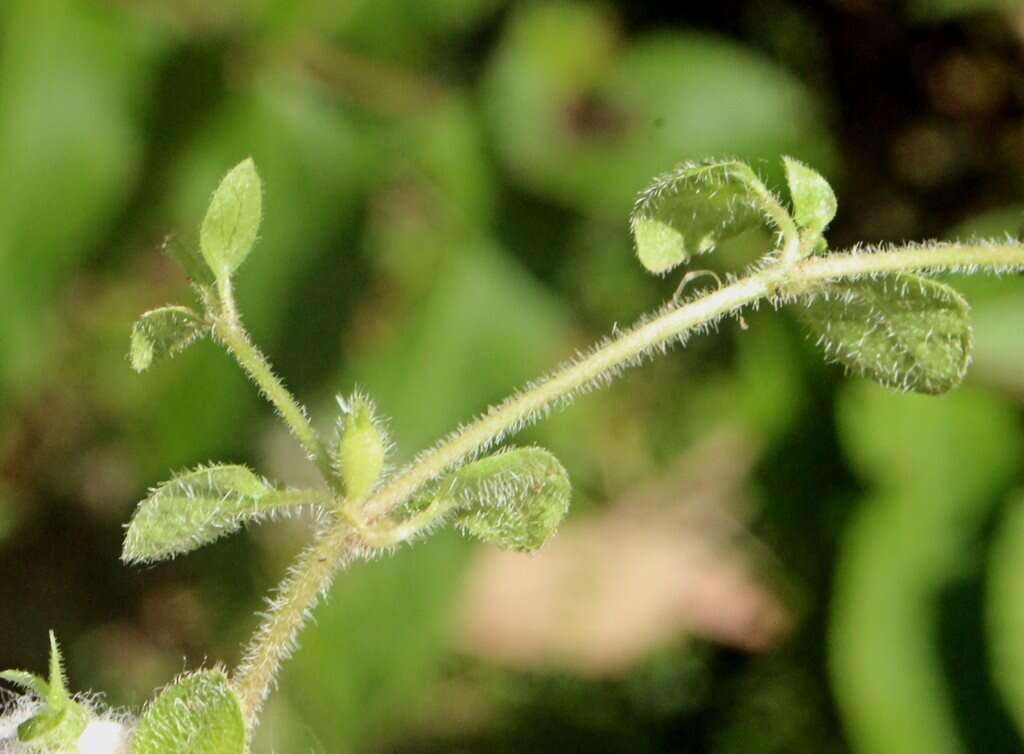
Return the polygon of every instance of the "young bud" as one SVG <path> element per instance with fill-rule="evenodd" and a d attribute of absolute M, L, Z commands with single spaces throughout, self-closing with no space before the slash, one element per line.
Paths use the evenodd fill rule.
<path fill-rule="evenodd" d="M 348 401 L 338 400 L 344 414 L 341 420 L 334 461 L 337 470 L 344 484 L 346 496 L 350 502 L 358 502 L 366 497 L 378 480 L 382 473 L 390 443 L 376 416 L 375 406 L 371 400 L 362 394 L 356 393 Z"/>

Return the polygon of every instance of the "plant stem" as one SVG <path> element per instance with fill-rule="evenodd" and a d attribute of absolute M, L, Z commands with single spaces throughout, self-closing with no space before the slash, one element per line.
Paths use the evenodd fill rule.
<path fill-rule="evenodd" d="M 267 399 L 276 409 L 333 491 L 340 492 L 340 483 L 335 474 L 327 451 L 311 425 L 304 407 L 294 398 L 274 372 L 265 356 L 252 342 L 241 323 L 235 304 L 230 281 L 222 281 L 217 285 L 221 304 L 221 315 L 214 318 L 214 332 Z"/>
<path fill-rule="evenodd" d="M 354 531 L 339 520 L 333 527 L 321 530 L 311 545 L 301 553 L 269 603 L 269 609 L 247 647 L 242 660 L 234 675 L 232 682 L 239 699 L 244 719 L 249 730 L 254 728 L 259 711 L 274 683 L 278 668 L 295 646 L 295 638 L 306 617 L 329 587 L 337 571 L 352 561 L 360 549 L 361 541 Z"/>
<path fill-rule="evenodd" d="M 878 251 L 858 251 L 811 258 L 789 265 L 782 261 L 681 306 L 668 308 L 567 365 L 495 407 L 421 456 L 377 490 L 362 506 L 363 530 L 377 534 L 364 540 L 350 523 L 338 518 L 333 529 L 320 537 L 300 558 L 281 587 L 267 617 L 251 643 L 236 681 L 247 719 L 251 726 L 272 682 L 277 664 L 289 651 L 299 626 L 320 595 L 327 589 L 336 570 L 351 561 L 361 545 L 392 544 L 399 540 L 382 533 L 391 525 L 394 534 L 411 536 L 431 523 L 414 518 L 410 527 L 388 523 L 383 518 L 410 499 L 420 488 L 470 456 L 489 447 L 539 417 L 548 408 L 587 389 L 599 387 L 623 369 L 639 364 L 643 356 L 664 348 L 700 328 L 762 300 L 784 303 L 828 283 L 880 273 L 924 271 L 971 271 L 1008 272 L 1024 270 L 1024 244 L 936 244 Z"/>
<path fill-rule="evenodd" d="M 1024 244 L 958 245 L 949 244 L 874 252 L 853 252 L 810 258 L 788 268 L 777 264 L 675 309 L 669 309 L 653 319 L 640 324 L 582 358 L 564 366 L 526 391 L 510 397 L 424 455 L 381 487 L 363 506 L 364 515 L 370 520 L 381 518 L 406 501 L 418 489 L 471 454 L 486 448 L 560 399 L 568 397 L 619 370 L 636 364 L 638 358 L 749 304 L 818 283 L 884 272 L 963 269 L 976 267 L 1000 270 L 1024 268 Z"/>

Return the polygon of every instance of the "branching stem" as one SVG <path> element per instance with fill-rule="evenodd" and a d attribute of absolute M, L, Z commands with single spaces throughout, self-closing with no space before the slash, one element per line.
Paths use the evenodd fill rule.
<path fill-rule="evenodd" d="M 1009 242 L 973 244 L 934 244 L 879 251 L 856 251 L 793 261 L 788 242 L 774 264 L 681 306 L 668 308 L 502 402 L 422 456 L 383 485 L 364 502 L 359 530 L 378 533 L 372 538 L 355 534 L 351 523 L 338 519 L 301 557 L 279 589 L 272 607 L 251 643 L 236 680 L 247 722 L 252 726 L 281 661 L 288 653 L 303 619 L 329 585 L 336 570 L 350 562 L 361 545 L 376 546 L 395 543 L 430 524 L 416 519 L 403 525 L 393 524 L 386 518 L 432 480 L 542 415 L 548 407 L 637 363 L 641 357 L 673 343 L 700 328 L 760 301 L 784 302 L 833 282 L 884 273 L 962 271 L 1015 272 L 1024 270 L 1024 244 Z M 236 332 L 227 320 L 217 332 L 282 413 L 302 443 L 321 466 L 327 459 L 305 416 L 240 329 Z"/>

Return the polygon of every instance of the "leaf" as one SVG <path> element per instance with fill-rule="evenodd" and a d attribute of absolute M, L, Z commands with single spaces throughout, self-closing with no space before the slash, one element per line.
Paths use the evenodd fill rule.
<path fill-rule="evenodd" d="M 221 670 L 205 670 L 186 675 L 164 689 L 146 710 L 136 730 L 132 745 L 132 754 L 242 754 L 246 747 L 246 732 L 239 701 L 232 689 L 226 676 Z"/>
<path fill-rule="evenodd" d="M 365 396 L 357 393 L 347 401 L 338 400 L 345 414 L 335 452 L 335 463 L 345 486 L 346 495 L 350 501 L 363 500 L 381 475 L 388 450 L 389 442 L 376 417 L 374 403 Z"/>
<path fill-rule="evenodd" d="M 70 720 L 69 709 L 65 707 L 57 709 L 48 706 L 18 726 L 18 740 L 22 742 L 32 742 L 44 751 L 52 750 L 63 745 L 74 743 L 86 726 L 73 722 L 68 726 Z"/>
<path fill-rule="evenodd" d="M 830 358 L 846 366 L 849 371 L 872 379 L 888 387 L 930 394 L 944 393 L 959 384 L 965 376 L 970 360 L 972 337 L 966 301 L 950 286 L 910 274 L 897 274 L 876 279 L 832 284 L 802 311 L 802 318 Z"/>
<path fill-rule="evenodd" d="M 750 167 L 741 162 L 715 160 L 695 163 L 687 162 L 656 178 L 637 198 L 630 221 L 639 260 L 651 273 L 662 274 L 688 261 L 692 256 L 709 252 L 720 242 L 764 223 L 768 215 L 765 208 L 774 200 Z"/>
<path fill-rule="evenodd" d="M 793 217 L 798 227 L 815 237 L 820 236 L 837 212 L 837 201 L 834 193 L 828 182 L 816 171 L 793 158 L 784 155 L 783 160 L 793 208 Z"/>
<path fill-rule="evenodd" d="M 31 691 L 41 699 L 45 700 L 49 694 L 49 684 L 41 677 L 26 671 L 18 670 L 8 670 L 0 672 L 0 678 L 14 684 Z"/>
<path fill-rule="evenodd" d="M 122 556 L 125 562 L 150 562 L 167 558 L 196 549 L 240 528 L 245 522 L 259 520 L 274 512 L 291 509 L 316 502 L 319 494 L 314 491 L 278 490 L 242 465 L 215 465 L 201 467 L 181 474 L 153 489 L 148 497 L 140 503 L 127 529 Z"/>
<path fill-rule="evenodd" d="M 508 549 L 526 552 L 539 548 L 554 532 L 568 511 L 571 488 L 567 473 L 559 461 L 548 451 L 538 448 L 521 448 L 498 453 L 462 467 L 445 482 L 439 497 L 453 506 L 457 512 L 456 523 L 461 530 L 483 541 Z"/>
<path fill-rule="evenodd" d="M 204 321 L 191 309 L 181 306 L 166 306 L 146 312 L 134 323 L 131 336 L 129 357 L 132 368 L 138 373 L 147 369 L 155 359 L 170 358 L 180 353 L 197 340 L 208 334 L 208 328 Z"/>
<path fill-rule="evenodd" d="M 248 256 L 256 240 L 262 216 L 262 192 L 261 183 L 252 158 L 247 158 L 228 173 L 214 193 L 200 230 L 200 248 L 203 256 L 218 280 L 227 280 Z"/>

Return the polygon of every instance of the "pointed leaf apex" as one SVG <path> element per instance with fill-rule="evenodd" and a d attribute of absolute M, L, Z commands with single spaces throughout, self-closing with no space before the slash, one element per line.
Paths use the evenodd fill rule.
<path fill-rule="evenodd" d="M 54 631 L 49 630 L 50 648 L 49 691 L 47 702 L 51 708 L 58 709 L 63 706 L 67 699 L 66 680 L 61 653 Z"/>

